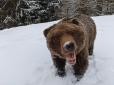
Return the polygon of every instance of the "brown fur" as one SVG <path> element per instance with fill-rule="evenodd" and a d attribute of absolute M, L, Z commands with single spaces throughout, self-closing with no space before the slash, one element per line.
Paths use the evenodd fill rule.
<path fill-rule="evenodd" d="M 61 73 L 63 73 L 62 75 L 64 75 L 65 72 L 65 62 L 66 60 L 65 60 L 66 59 L 65 56 L 67 52 L 66 52 L 63 50 L 63 47 L 62 47 L 64 42 L 68 41 L 68 40 L 71 40 L 72 42 L 74 42 L 77 48 L 76 48 L 75 53 L 76 53 L 76 57 L 78 58 L 76 59 L 77 63 L 75 65 L 73 65 L 74 73 L 75 75 L 83 75 L 84 74 L 88 66 L 88 55 L 90 54 L 91 56 L 93 52 L 93 45 L 94 45 L 94 41 L 96 36 L 96 27 L 93 21 L 91 18 L 85 15 L 77 15 L 75 17 L 72 18 L 69 18 L 69 19 L 64 19 L 62 20 L 60 22 L 50 27 L 51 27 L 45 30 L 44 30 L 44 34 L 47 40 L 47 44 L 52 56 L 52 58 L 54 62 L 54 64 L 57 67 L 58 71 L 59 71 L 58 74 L 61 76 Z M 59 73 L 60 71 L 61 73 Z"/>

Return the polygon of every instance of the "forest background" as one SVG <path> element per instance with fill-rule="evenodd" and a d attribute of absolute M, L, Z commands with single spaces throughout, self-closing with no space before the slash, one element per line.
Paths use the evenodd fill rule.
<path fill-rule="evenodd" d="M 71 17 L 76 15 L 77 14 L 85 14 L 91 16 L 95 16 L 110 15 L 114 14 L 114 0 L 0 0 L 0 30 L 7 28 L 10 28 L 15 26 L 19 26 L 31 24 L 46 22 L 52 21 L 60 19 L 64 17 Z"/>

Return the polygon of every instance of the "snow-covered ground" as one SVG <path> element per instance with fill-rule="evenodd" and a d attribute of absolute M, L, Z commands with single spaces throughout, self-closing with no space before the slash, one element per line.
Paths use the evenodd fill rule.
<path fill-rule="evenodd" d="M 96 17 L 92 18 L 95 20 L 97 27 L 97 36 L 95 44 L 94 55 L 95 56 L 90 56 L 89 60 L 90 62 L 89 67 L 85 75 L 81 80 L 80 82 L 76 82 L 70 66 L 66 66 L 67 75 L 63 78 L 56 76 L 55 75 L 55 69 L 53 66 L 51 59 L 50 54 L 46 46 L 45 38 L 44 38 L 43 34 L 43 30 L 57 22 L 51 22 L 26 26 L 18 27 L 1 31 L 0 32 L 0 85 L 114 85 L 114 37 L 114 15 L 112 16 L 108 16 Z"/>

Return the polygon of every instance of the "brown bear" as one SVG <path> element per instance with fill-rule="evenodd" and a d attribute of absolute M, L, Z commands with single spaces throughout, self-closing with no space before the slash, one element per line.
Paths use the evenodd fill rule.
<path fill-rule="evenodd" d="M 96 36 L 96 27 L 94 21 L 89 16 L 81 14 L 82 15 L 76 15 L 75 17 L 69 18 L 66 19 L 66 18 L 63 19 L 56 24 L 52 26 L 47 29 L 44 30 L 44 34 L 46 38 L 47 42 L 48 50 L 49 48 L 52 58 L 54 64 L 57 69 L 57 74 L 60 76 L 64 76 L 66 74 L 65 71 L 65 66 L 66 62 L 67 62 L 72 65 L 74 71 L 74 75 L 76 76 L 79 81 L 82 76 L 83 76 L 88 66 L 88 56 L 93 54 L 94 41 Z"/>

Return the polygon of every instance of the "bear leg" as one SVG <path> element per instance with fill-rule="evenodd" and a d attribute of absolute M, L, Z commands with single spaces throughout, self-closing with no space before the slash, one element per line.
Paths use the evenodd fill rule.
<path fill-rule="evenodd" d="M 79 81 L 83 76 L 86 71 L 86 70 L 88 66 L 88 49 L 84 49 L 84 50 L 80 52 L 77 56 L 77 61 L 76 59 L 77 62 L 76 63 L 73 67 L 74 71 L 74 75 L 77 77 L 77 81 Z"/>
<path fill-rule="evenodd" d="M 62 59 L 58 57 L 54 58 L 53 59 L 54 64 L 57 69 L 57 73 L 56 71 L 57 75 L 59 75 L 61 77 L 65 76 L 66 75 L 65 70 L 65 66 L 66 60 L 64 59 Z"/>
<path fill-rule="evenodd" d="M 94 44 L 93 42 L 89 48 L 89 55 L 93 55 Z"/>

